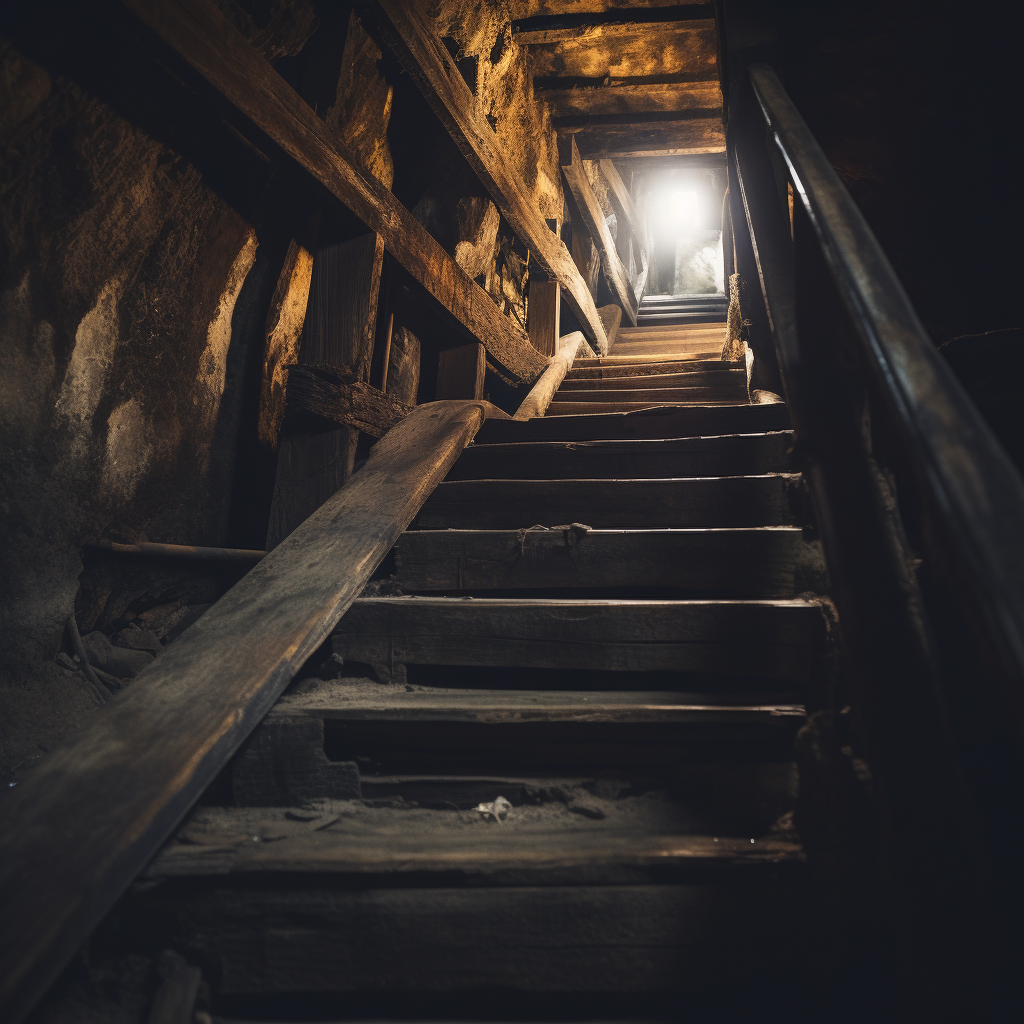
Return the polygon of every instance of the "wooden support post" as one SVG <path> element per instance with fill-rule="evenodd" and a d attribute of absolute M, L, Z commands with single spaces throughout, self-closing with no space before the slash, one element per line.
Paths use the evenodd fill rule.
<path fill-rule="evenodd" d="M 436 395 L 437 400 L 456 399 L 482 399 L 483 395 L 486 364 L 484 347 L 476 342 L 445 349 L 440 351 Z"/>
<path fill-rule="evenodd" d="M 635 326 L 638 306 L 627 271 L 617 253 L 598 201 L 591 186 L 573 136 L 559 141 L 559 156 L 562 172 L 598 252 L 605 275 L 613 296 L 622 309 L 630 324 Z"/>
<path fill-rule="evenodd" d="M 362 381 L 368 380 L 376 321 L 377 303 L 383 259 L 383 239 L 374 232 L 319 250 L 315 256 L 306 319 L 298 354 L 298 364 L 334 367 Z M 351 426 L 314 426 L 291 418 L 284 423 L 279 448 L 279 459 L 267 541 L 268 550 L 274 548 L 345 483 L 352 471 L 359 431 Z"/>
<path fill-rule="evenodd" d="M 531 342 L 540 353 L 547 356 L 555 355 L 557 347 L 561 306 L 559 284 L 552 280 L 543 280 L 533 277 L 529 282 L 528 331 Z"/>

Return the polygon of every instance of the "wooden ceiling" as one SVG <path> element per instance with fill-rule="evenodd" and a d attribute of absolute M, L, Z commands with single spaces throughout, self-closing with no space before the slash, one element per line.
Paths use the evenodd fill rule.
<path fill-rule="evenodd" d="M 573 134 L 584 158 L 642 158 L 723 152 L 722 94 L 718 80 L 717 36 L 711 3 L 648 0 L 638 7 L 625 0 L 516 0 L 512 4 L 516 40 L 529 53 L 537 98 L 548 104 L 559 135 Z"/>

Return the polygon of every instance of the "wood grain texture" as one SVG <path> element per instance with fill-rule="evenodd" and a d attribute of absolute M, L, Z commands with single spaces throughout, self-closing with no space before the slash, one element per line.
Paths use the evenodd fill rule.
<path fill-rule="evenodd" d="M 718 597 L 792 597 L 821 583 L 825 575 L 820 548 L 804 540 L 801 529 L 791 528 L 668 530 L 651 531 L 565 530 L 532 531 L 521 537 L 517 531 L 408 531 L 396 545 L 396 583 L 403 591 L 490 592 L 498 590 L 576 589 L 659 592 Z"/>
<path fill-rule="evenodd" d="M 723 99 L 718 79 L 692 80 L 693 75 L 680 76 L 660 76 L 647 79 L 637 77 L 615 78 L 611 76 L 587 80 L 569 79 L 560 83 L 558 78 L 542 80 L 535 85 L 537 96 L 548 104 L 553 117 L 567 123 L 595 116 L 682 112 L 722 109 Z"/>
<path fill-rule="evenodd" d="M 548 368 L 531 390 L 514 415 L 514 419 L 523 420 L 543 416 L 570 368 L 576 355 L 586 343 L 582 332 L 574 332 L 559 340 L 559 349 Z"/>
<path fill-rule="evenodd" d="M 670 440 L 573 441 L 569 442 L 545 441 L 498 444 L 477 444 L 466 448 L 445 480 L 496 479 L 603 479 L 657 478 L 754 475 L 794 470 L 792 455 L 793 435 L 788 430 L 775 432 L 698 437 Z"/>
<path fill-rule="evenodd" d="M 483 289 L 478 286 L 379 181 L 363 171 L 337 131 L 320 118 L 208 0 L 122 0 L 123 5 L 145 24 L 238 113 L 272 141 L 291 159 L 383 238 L 385 248 L 470 337 L 483 343 L 495 360 L 522 380 L 533 380 L 543 371 L 545 361 L 529 344 L 524 331 L 504 316 Z"/>
<path fill-rule="evenodd" d="M 483 398 L 486 367 L 486 359 L 484 347 L 478 343 L 472 342 L 466 344 L 442 349 L 439 355 L 436 395 L 438 400 L 461 399 L 479 400 Z"/>
<path fill-rule="evenodd" d="M 746 390 L 746 373 L 744 369 L 717 369 L 711 370 L 659 374 L 617 375 L 606 377 L 572 378 L 564 381 L 561 390 L 565 392 L 591 391 L 599 393 L 610 391 L 661 390 L 679 388 L 693 388 L 706 387 L 713 390 L 729 387 L 739 388 L 740 397 L 744 397 Z"/>
<path fill-rule="evenodd" d="M 560 310 L 560 287 L 556 281 L 531 278 L 529 285 L 528 332 L 532 343 L 542 355 L 550 357 L 555 355 L 559 336 Z"/>
<path fill-rule="evenodd" d="M 615 343 L 621 323 L 622 315 L 622 311 L 618 305 L 611 304 L 601 307 L 598 311 L 605 329 L 609 342 L 609 348 Z"/>
<path fill-rule="evenodd" d="M 659 528 L 682 527 L 796 525 L 799 521 L 794 503 L 799 485 L 799 476 L 772 474 L 760 476 L 720 477 L 643 480 L 484 480 L 443 482 L 426 502 L 416 522 L 419 529 L 527 529 L 537 524 L 550 527 L 579 523 L 595 528 Z"/>
<path fill-rule="evenodd" d="M 625 377 L 630 378 L 653 375 L 687 373 L 717 372 L 725 370 L 746 369 L 742 362 L 716 360 L 678 359 L 674 361 L 637 363 L 610 363 L 602 361 L 589 361 L 579 360 L 567 375 L 567 380 L 605 380 Z"/>
<path fill-rule="evenodd" d="M 670 671 L 733 675 L 756 674 L 761 680 L 811 680 L 826 637 L 825 620 L 817 603 L 798 600 L 703 600 L 523 599 L 402 597 L 357 599 L 332 634 L 335 652 L 361 663 L 391 668 L 405 664 L 485 666 L 611 671 Z"/>
<path fill-rule="evenodd" d="M 638 158 L 725 152 L 725 132 L 721 117 L 690 116 L 676 119 L 626 123 L 602 123 L 598 121 L 561 130 L 572 135 L 582 156 L 587 159 L 616 158 Z"/>
<path fill-rule="evenodd" d="M 756 433 L 790 429 L 790 419 L 786 404 L 779 403 L 769 405 L 669 407 L 629 413 L 534 419 L 524 422 L 488 420 L 475 439 L 476 444 L 541 441 L 579 441 L 628 439 L 632 438 L 663 439 L 725 434 Z"/>
<path fill-rule="evenodd" d="M 401 0 L 376 0 L 375 7 L 381 13 L 378 21 L 388 44 L 396 53 L 473 168 L 505 218 L 529 249 L 545 272 L 565 290 L 565 300 L 579 320 L 581 328 L 599 352 L 607 349 L 606 338 L 591 295 L 561 240 L 551 232 L 509 159 L 479 104 L 459 72 L 446 48 L 416 7 Z"/>
<path fill-rule="evenodd" d="M 320 645 L 434 487 L 484 420 L 484 403 L 437 403 L 419 407 L 375 446 L 366 464 L 350 482 L 261 562 L 68 743 L 50 753 L 6 799 L 6 826 L 0 838 L 0 900 L 4 907 L 0 953 L 0 1006 L 4 1020 L 18 1020 L 31 1006 L 269 708 L 301 665 Z"/>
<path fill-rule="evenodd" d="M 573 136 L 559 141 L 559 160 L 564 178 L 571 191 L 600 257 L 601 265 L 613 295 L 630 324 L 636 325 L 638 304 L 627 271 L 619 257 L 599 203 L 588 178 Z"/>
<path fill-rule="evenodd" d="M 288 409 L 359 429 L 376 438 L 382 437 L 403 418 L 411 412 L 413 407 L 402 403 L 356 378 L 354 374 L 329 366 L 303 366 L 289 367 L 288 378 Z"/>
<path fill-rule="evenodd" d="M 587 402 L 604 406 L 642 403 L 648 405 L 697 404 L 712 404 L 722 402 L 738 403 L 747 401 L 746 382 L 744 378 L 739 382 L 722 385 L 698 384 L 694 386 L 683 386 L 662 388 L 643 386 L 632 390 L 619 379 L 608 382 L 598 382 L 600 386 L 589 388 L 572 388 L 557 394 L 553 404 L 568 406 Z"/>
<path fill-rule="evenodd" d="M 550 417 L 573 416 L 592 414 L 625 413 L 662 407 L 710 405 L 715 404 L 715 399 L 703 393 L 703 389 L 694 389 L 694 393 L 689 397 L 681 397 L 687 393 L 680 389 L 673 398 L 666 399 L 606 400 L 596 398 L 592 400 L 563 400 L 559 397 L 549 405 L 546 415 Z M 733 405 L 737 404 L 736 398 L 723 398 L 719 404 Z"/>

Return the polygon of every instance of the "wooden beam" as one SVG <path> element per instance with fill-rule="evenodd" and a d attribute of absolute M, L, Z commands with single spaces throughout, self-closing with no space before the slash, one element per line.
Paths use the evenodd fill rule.
<path fill-rule="evenodd" d="M 523 420 L 543 416 L 571 366 L 576 355 L 585 342 L 582 332 L 574 332 L 560 340 L 558 353 L 554 357 L 545 372 L 534 386 L 513 417 L 518 420 Z"/>
<path fill-rule="evenodd" d="M 535 380 L 547 362 L 530 346 L 525 332 L 500 312 L 493 301 L 456 263 L 381 183 L 363 171 L 336 131 L 322 120 L 226 19 L 210 0 L 120 0 L 135 15 L 208 84 L 232 110 L 278 146 L 280 150 L 383 238 L 385 248 L 470 337 L 483 344 L 494 359 L 520 380 Z"/>
<path fill-rule="evenodd" d="M 619 331 L 622 317 L 622 311 L 618 305 L 610 304 L 600 308 L 599 311 L 608 338 L 610 347 L 614 343 Z"/>
<path fill-rule="evenodd" d="M 575 139 L 581 155 L 587 159 L 616 158 L 641 158 L 725 153 L 725 133 L 721 117 L 706 117 L 624 124 L 620 123 L 609 124 L 597 123 L 564 130 L 563 134 L 571 134 Z"/>
<path fill-rule="evenodd" d="M 452 399 L 483 399 L 486 367 L 485 352 L 483 346 L 476 343 L 469 343 L 464 345 L 443 349 L 439 354 L 439 359 L 436 395 L 437 400 Z"/>
<path fill-rule="evenodd" d="M 528 331 L 531 341 L 540 353 L 549 357 L 554 356 L 558 346 L 560 315 L 560 290 L 558 282 L 531 277 L 529 284 L 528 309 Z"/>
<path fill-rule="evenodd" d="M 364 432 L 375 438 L 380 438 L 412 411 L 412 407 L 396 400 L 359 379 L 353 374 L 332 366 L 291 366 L 288 373 L 288 395 L 289 411 L 302 412 L 324 420 L 348 426 Z"/>
<path fill-rule="evenodd" d="M 306 659 L 321 645 L 383 558 L 484 420 L 484 403 L 431 403 L 418 408 L 374 447 L 367 462 L 351 481 L 262 561 L 68 742 L 49 753 L 5 799 L 5 824 L 0 839 L 0 1019 L 20 1021 L 271 706 Z"/>
<path fill-rule="evenodd" d="M 662 77 L 646 80 L 642 78 L 553 79 L 535 79 L 535 94 L 549 106 L 552 117 L 568 121 L 594 116 L 620 115 L 699 110 L 722 110 L 723 103 L 720 85 L 716 77 L 701 80 L 667 81 Z"/>
<path fill-rule="evenodd" d="M 607 350 L 603 329 L 592 298 L 563 243 L 548 227 L 475 98 L 456 67 L 449 53 L 416 6 L 400 0 L 376 0 L 376 6 L 381 12 L 380 25 L 388 45 L 394 50 L 473 168 L 514 231 L 525 242 L 543 270 L 564 289 L 566 301 L 580 322 L 581 329 L 600 352 Z"/>
<path fill-rule="evenodd" d="M 588 228 L 598 251 L 607 282 L 615 299 L 631 324 L 636 326 L 638 306 L 627 271 L 619 257 L 599 203 L 587 176 L 574 137 L 559 140 L 559 157 L 563 176 L 575 199 L 581 215 Z"/>
<path fill-rule="evenodd" d="M 509 0 L 508 5 L 510 15 L 513 21 L 542 16 L 558 16 L 592 14 L 599 14 L 618 9 L 629 9 L 630 13 L 636 13 L 636 0 Z M 686 5 L 704 5 L 708 0 L 644 0 L 643 9 L 654 9 Z"/>
<path fill-rule="evenodd" d="M 624 226 L 640 243 L 642 248 L 645 235 L 642 221 L 628 189 L 622 179 L 614 163 L 609 159 L 600 159 L 599 170 L 608 186 L 608 195 L 617 217 L 621 218 Z"/>

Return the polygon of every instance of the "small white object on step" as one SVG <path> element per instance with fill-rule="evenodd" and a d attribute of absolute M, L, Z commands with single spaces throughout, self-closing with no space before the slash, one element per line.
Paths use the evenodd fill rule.
<path fill-rule="evenodd" d="M 492 815 L 496 821 L 502 821 L 509 815 L 512 809 L 512 803 L 499 794 L 492 803 L 482 802 L 472 809 L 485 815 Z"/>

